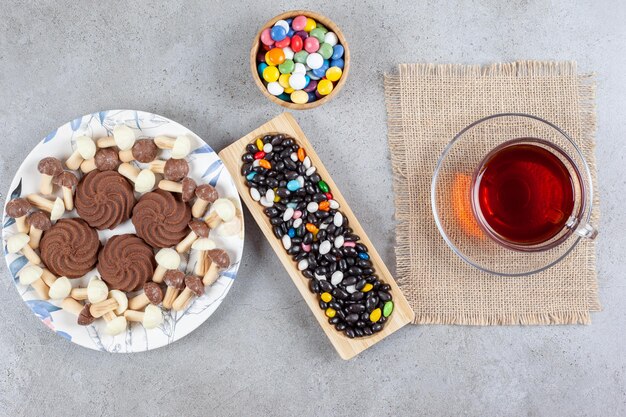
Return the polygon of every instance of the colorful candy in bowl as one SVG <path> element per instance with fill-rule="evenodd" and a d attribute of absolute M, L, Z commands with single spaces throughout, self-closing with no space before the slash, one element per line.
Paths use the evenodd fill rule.
<path fill-rule="evenodd" d="M 349 52 L 346 40 L 336 25 L 329 19 L 314 12 L 298 10 L 287 12 L 275 17 L 265 24 L 255 39 L 250 55 L 251 69 L 256 83 L 261 90 L 271 101 L 291 109 L 307 109 L 317 107 L 335 96 L 343 86 L 347 77 L 349 68 Z"/>

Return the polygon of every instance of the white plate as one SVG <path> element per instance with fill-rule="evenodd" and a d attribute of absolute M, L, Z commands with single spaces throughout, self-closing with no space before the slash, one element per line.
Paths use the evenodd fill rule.
<path fill-rule="evenodd" d="M 218 247 L 227 251 L 232 262 L 231 267 L 221 273 L 218 281 L 206 290 L 205 295 L 197 299 L 183 312 L 164 312 L 164 323 L 156 329 L 146 330 L 140 323 L 133 323 L 126 332 L 116 336 L 107 335 L 104 330 L 105 325 L 102 319 L 89 326 L 79 326 L 76 322 L 76 317 L 60 308 L 60 301 L 40 300 L 32 288 L 21 285 L 17 279 L 17 274 L 28 262 L 22 254 L 7 254 L 6 239 L 17 232 L 14 220 L 7 217 L 5 212 L 2 220 L 4 251 L 8 267 L 19 294 L 34 313 L 45 325 L 60 335 L 76 344 L 96 350 L 112 352 L 138 352 L 154 349 L 172 343 L 190 333 L 212 315 L 228 292 L 236 276 L 243 249 L 243 228 L 240 236 L 222 237 L 212 230 L 210 237 L 216 241 Z M 180 124 L 161 116 L 141 111 L 125 110 L 111 110 L 85 115 L 65 124 L 45 137 L 29 154 L 19 168 L 11 184 L 7 200 L 37 192 L 39 183 L 38 163 L 43 157 L 54 156 L 64 161 L 70 156 L 75 146 L 75 137 L 86 135 L 95 138 L 110 135 L 115 124 L 124 123 L 134 130 L 138 139 L 160 135 L 175 137 L 186 133 L 192 140 L 192 153 L 186 158 L 190 166 L 190 175 L 198 184 L 209 183 L 215 187 L 221 197 L 229 198 L 241 209 L 241 203 L 231 176 L 216 153 L 194 133 Z M 115 234 L 134 233 L 134 227 L 130 219 L 112 231 L 98 231 L 102 243 Z M 98 275 L 95 269 L 83 278 L 71 280 L 74 287 L 84 287 L 91 276 Z M 189 260 L 182 262 L 181 269 L 191 272 L 196 261 L 194 253 Z M 77 217 L 76 212 L 66 213 L 64 217 Z M 161 151 L 161 157 L 167 157 L 169 151 Z"/>

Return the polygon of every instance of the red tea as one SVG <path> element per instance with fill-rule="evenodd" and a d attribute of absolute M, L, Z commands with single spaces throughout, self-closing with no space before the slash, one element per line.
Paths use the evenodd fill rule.
<path fill-rule="evenodd" d="M 541 146 L 525 142 L 506 146 L 488 155 L 480 167 L 475 177 L 473 190 L 476 201 L 473 207 L 480 210 L 479 216 L 492 232 L 503 240 L 520 245 L 533 245 L 545 242 L 557 235 L 563 229 L 574 209 L 575 190 L 573 180 L 565 164 L 551 151 Z"/>

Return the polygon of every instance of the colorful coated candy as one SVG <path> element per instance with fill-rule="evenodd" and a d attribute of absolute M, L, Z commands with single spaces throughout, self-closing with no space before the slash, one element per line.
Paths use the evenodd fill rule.
<path fill-rule="evenodd" d="M 261 32 L 259 50 L 257 56 L 257 68 L 259 75 L 265 83 L 268 92 L 282 100 L 299 104 L 304 104 L 318 100 L 330 94 L 343 75 L 344 61 L 344 47 L 340 44 L 337 34 L 328 30 L 324 25 L 307 16 L 301 15 L 292 18 L 277 20 L 272 27 L 266 28 Z"/>

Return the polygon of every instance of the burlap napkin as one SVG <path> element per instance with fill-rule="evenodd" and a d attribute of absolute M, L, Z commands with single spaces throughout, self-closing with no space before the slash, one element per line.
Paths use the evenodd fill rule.
<path fill-rule="evenodd" d="M 393 169 L 396 200 L 397 279 L 416 314 L 415 323 L 426 324 L 506 325 L 517 324 L 586 324 L 590 322 L 590 311 L 599 311 L 595 263 L 595 245 L 588 241 L 583 242 L 559 264 L 541 273 L 525 277 L 503 278 L 483 273 L 461 261 L 446 245 L 436 229 L 430 205 L 430 188 L 433 170 L 444 147 L 459 131 L 472 122 L 494 113 L 519 112 L 539 116 L 560 126 L 574 138 L 585 156 L 595 179 L 594 134 L 595 130 L 594 83 L 592 74 L 577 74 L 575 63 L 525 61 L 479 66 L 417 64 L 402 64 L 394 74 L 385 75 L 385 92 L 388 115 L 389 141 Z M 591 222 L 598 224 L 597 200 Z"/>

